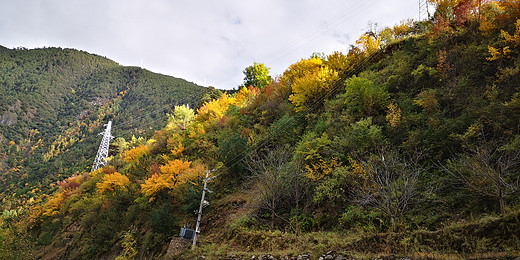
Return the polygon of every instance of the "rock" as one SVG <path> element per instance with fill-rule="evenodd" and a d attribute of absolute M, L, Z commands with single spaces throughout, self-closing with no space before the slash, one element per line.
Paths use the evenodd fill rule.
<path fill-rule="evenodd" d="M 277 260 L 275 257 L 269 254 L 264 255 L 261 259 L 264 260 Z"/>
<path fill-rule="evenodd" d="M 336 256 L 335 260 L 345 260 L 345 258 L 343 256 L 339 255 L 337 256 Z"/>
<path fill-rule="evenodd" d="M 325 260 L 334 260 L 334 256 L 329 254 L 325 256 L 324 259 Z"/>
<path fill-rule="evenodd" d="M 167 250 L 167 252 L 165 256 L 165 259 L 174 259 L 178 256 L 176 255 L 180 253 L 185 249 L 186 249 L 189 244 L 189 240 L 177 237 L 173 237 L 171 240 Z"/>

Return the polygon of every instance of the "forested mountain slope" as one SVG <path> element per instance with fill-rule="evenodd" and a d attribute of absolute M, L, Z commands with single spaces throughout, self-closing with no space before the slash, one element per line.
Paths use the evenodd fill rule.
<path fill-rule="evenodd" d="M 2 198 L 14 194 L 23 195 L 35 189 L 40 189 L 77 171 L 83 171 L 90 168 L 101 138 L 97 134 L 108 120 L 114 120 L 114 136 L 128 138 L 135 134 L 145 135 L 159 129 L 175 104 L 183 104 L 196 105 L 205 93 L 204 88 L 184 80 L 153 73 L 136 67 L 123 67 L 108 59 L 77 50 L 54 48 L 32 49 L 9 49 L 2 47 L 0 51 L 0 119 L 0 192 Z"/>
<path fill-rule="evenodd" d="M 270 253 L 278 257 L 291 257 L 310 252 L 313 260 L 330 250 L 347 257 L 368 258 L 392 255 L 442 259 L 473 258 L 516 258 L 520 249 L 520 8 L 520 2 L 515 0 L 489 1 L 431 1 L 438 9 L 429 21 L 405 21 L 393 27 L 364 33 L 346 53 L 316 54 L 298 61 L 277 77 L 270 77 L 265 66 L 257 63 L 245 69 L 244 86 L 237 91 L 216 96 L 196 109 L 178 105 L 161 129 L 148 139 L 119 140 L 112 145 L 114 152 L 107 166 L 93 172 L 83 171 L 59 181 L 53 194 L 30 193 L 30 199 L 17 204 L 16 198 L 8 200 L 0 223 L 1 253 L 18 255 L 22 258 L 56 258 L 89 259 L 95 258 L 144 259 L 162 257 L 166 259 L 196 259 L 202 255 L 210 259 L 252 259 L 253 255 Z M 198 209 L 204 176 L 209 169 L 214 169 L 207 194 L 198 247 L 192 251 L 183 239 L 177 239 L 179 228 L 185 224 L 195 226 L 194 210 Z"/>

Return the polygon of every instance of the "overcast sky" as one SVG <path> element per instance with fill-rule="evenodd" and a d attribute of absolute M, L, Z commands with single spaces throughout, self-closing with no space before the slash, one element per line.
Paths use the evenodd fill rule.
<path fill-rule="evenodd" d="M 234 89 L 243 82 L 243 69 L 257 61 L 270 67 L 272 76 L 280 75 L 290 65 L 317 52 L 329 54 L 335 51 L 345 52 L 366 29 L 369 22 L 378 23 L 380 29 L 408 18 L 418 19 L 418 0 L 204 0 L 0 0 L 0 45 L 10 48 L 18 47 L 35 48 L 46 46 L 78 49 L 104 56 L 126 66 L 141 66 L 151 71 L 181 78 L 205 86 L 214 86 L 221 89 Z"/>

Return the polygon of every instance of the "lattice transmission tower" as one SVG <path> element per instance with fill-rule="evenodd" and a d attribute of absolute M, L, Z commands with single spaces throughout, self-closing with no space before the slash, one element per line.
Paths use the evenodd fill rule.
<path fill-rule="evenodd" d="M 112 121 L 109 121 L 106 125 L 105 123 L 106 128 L 104 132 L 100 133 L 99 134 L 99 135 L 103 135 L 103 138 L 100 145 L 95 159 L 91 169 L 91 172 L 96 170 L 101 166 L 102 166 L 106 165 L 108 156 L 109 148 L 110 141 L 114 138 L 111 134 L 111 129 Z"/>
<path fill-rule="evenodd" d="M 426 0 L 419 0 L 419 21 L 421 21 L 425 19 L 430 19 L 430 15 L 428 7 L 428 1 Z"/>

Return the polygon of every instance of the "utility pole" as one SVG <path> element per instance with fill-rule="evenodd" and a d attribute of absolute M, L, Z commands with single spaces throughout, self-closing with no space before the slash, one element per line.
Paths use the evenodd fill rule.
<path fill-rule="evenodd" d="M 208 206 L 209 204 L 210 203 L 205 200 L 205 194 L 207 190 L 209 192 L 207 193 L 211 193 L 213 192 L 208 189 L 207 189 L 207 185 L 208 181 L 209 181 L 216 177 L 216 176 L 209 177 L 210 172 L 212 172 L 216 170 L 217 169 L 212 169 L 214 170 L 206 170 L 206 176 L 204 180 L 204 182 L 201 200 L 199 208 L 197 215 L 197 221 L 194 235 L 193 240 L 192 248 L 193 250 L 196 246 L 197 239 L 199 234 L 200 234 L 200 224 L 202 215 L 202 211 L 204 207 Z"/>
<path fill-rule="evenodd" d="M 478 15 L 478 20 L 480 26 L 481 20 L 481 14 L 482 0 L 479 0 L 479 4 Z"/>
<path fill-rule="evenodd" d="M 91 169 L 91 172 L 96 170 L 102 166 L 106 165 L 107 161 L 106 161 L 108 156 L 109 148 L 110 141 L 114 138 L 111 134 L 111 129 L 112 121 L 109 121 L 106 125 L 105 123 L 106 128 L 104 132 L 100 133 L 99 134 L 99 135 L 103 135 L 103 138 L 100 145 L 95 159 Z"/>
<path fill-rule="evenodd" d="M 184 116 L 183 128 L 181 129 L 186 130 L 187 128 L 186 127 L 186 123 L 187 119 L 186 118 L 186 113 Z M 189 109 L 189 104 L 186 104 L 186 108 Z"/>

